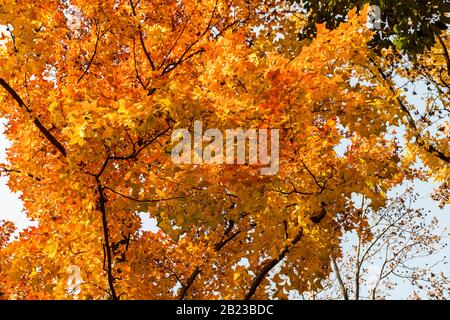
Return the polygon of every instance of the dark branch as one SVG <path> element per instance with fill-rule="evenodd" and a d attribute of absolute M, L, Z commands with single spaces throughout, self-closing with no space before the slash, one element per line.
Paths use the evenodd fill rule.
<path fill-rule="evenodd" d="M 147 49 L 145 43 L 143 36 L 143 34 L 140 23 L 139 22 L 138 31 L 139 37 L 141 45 L 143 49 L 145 55 L 153 71 L 154 70 L 156 69 L 153 61 L 150 54 Z M 133 15 L 136 16 L 136 12 L 135 7 L 132 0 L 130 0 L 130 7 L 131 5 Z"/>
<path fill-rule="evenodd" d="M 175 197 L 159 199 L 139 199 L 131 197 L 116 191 L 110 187 L 104 186 L 104 189 L 106 189 L 114 193 L 115 194 L 132 201 L 143 203 L 151 203 L 164 201 L 168 201 L 178 199 L 184 199 L 184 197 Z"/>
<path fill-rule="evenodd" d="M 135 150 L 130 154 L 126 156 L 113 156 L 107 158 L 110 160 L 127 160 L 132 159 L 136 157 L 146 148 L 154 142 L 165 134 L 170 130 L 173 128 L 170 125 L 169 127 L 162 131 L 152 138 L 143 144 L 140 148 Z"/>
<path fill-rule="evenodd" d="M 23 173 L 22 171 L 14 169 L 10 169 L 2 167 L 1 166 L 0 171 L 2 171 L 8 173 L 13 173 L 24 174 L 33 179 L 37 181 L 41 181 L 41 178 L 33 175 L 29 173 Z"/>
<path fill-rule="evenodd" d="M 325 190 L 325 186 L 327 185 L 323 184 L 323 185 L 319 183 L 316 177 L 312 172 L 307 166 L 303 160 L 302 163 L 305 168 L 309 174 L 313 179 L 315 183 L 320 189 L 320 191 L 315 194 L 320 194 Z"/>
<path fill-rule="evenodd" d="M 106 254 L 106 264 L 107 262 L 106 270 L 107 274 L 108 282 L 111 298 L 114 300 L 119 300 L 115 290 L 114 284 L 115 280 L 113 275 L 112 264 L 112 257 L 111 248 L 109 242 L 109 235 L 107 219 L 105 204 L 107 200 L 104 194 L 104 189 L 100 182 L 99 178 L 96 176 L 96 180 L 97 184 L 96 186 L 99 194 L 98 204 L 98 208 L 101 213 L 102 217 L 102 226 L 105 244 L 104 247 L 104 251 Z"/>
<path fill-rule="evenodd" d="M 197 2 L 197 3 L 193 11 L 186 20 L 186 21 L 183 26 L 181 31 L 180 32 L 171 48 L 169 50 L 162 62 L 159 68 L 162 68 L 171 54 L 173 50 L 176 46 L 178 42 L 183 34 L 190 20 L 196 11 L 200 2 Z"/>
<path fill-rule="evenodd" d="M 227 238 L 224 239 L 220 242 L 215 245 L 214 248 L 216 252 L 222 249 L 225 245 L 231 241 L 241 233 L 241 232 L 242 231 L 238 230 L 231 235 Z"/>
<path fill-rule="evenodd" d="M 135 38 L 133 38 L 133 51 L 134 67 L 137 79 L 138 79 L 138 81 L 144 89 L 145 91 L 147 88 L 139 74 L 139 72 L 137 66 L 136 51 Z"/>
<path fill-rule="evenodd" d="M 178 296 L 179 300 L 183 300 L 186 298 L 188 291 L 202 270 L 200 266 L 196 266 L 194 270 L 189 277 L 186 282 L 182 287 L 180 292 Z M 223 247 L 238 236 L 241 232 L 241 230 L 237 230 L 228 237 L 222 240 L 214 245 L 214 249 L 216 252 L 220 251 Z"/>
<path fill-rule="evenodd" d="M 83 73 L 78 80 L 77 83 L 81 83 L 80 82 L 84 77 L 88 71 L 93 62 L 97 52 L 98 46 L 99 40 L 100 42 L 101 37 L 98 33 L 97 36 L 93 53 L 89 62 Z"/>
<path fill-rule="evenodd" d="M 303 235 L 303 229 L 301 229 L 290 244 L 286 244 L 284 248 L 279 252 L 278 256 L 272 259 L 265 263 L 265 264 L 255 276 L 249 289 L 244 299 L 246 300 L 250 300 L 256 292 L 257 289 L 270 271 L 280 262 L 281 262 L 289 251 L 290 248 L 299 242 Z"/>
<path fill-rule="evenodd" d="M 450 74 L 450 57 L 448 49 L 444 41 L 441 36 L 441 35 L 438 34 L 437 37 L 440 43 L 443 48 L 444 52 L 444 56 L 446 60 L 447 66 L 447 72 L 449 76 Z"/>
<path fill-rule="evenodd" d="M 199 267 L 195 267 L 194 271 L 191 274 L 184 285 L 183 285 L 179 294 L 179 298 L 180 300 L 184 300 L 190 287 L 191 287 L 197 277 L 201 272 L 201 270 Z"/>
<path fill-rule="evenodd" d="M 66 153 L 65 149 L 62 145 L 56 138 L 40 121 L 35 115 L 33 121 L 36 126 L 47 139 L 50 143 L 54 145 L 63 156 L 66 157 Z M 19 105 L 19 106 L 24 108 L 29 115 L 33 115 L 32 111 L 24 102 L 15 90 L 2 78 L 0 78 L 0 84 L 10 95 Z"/>

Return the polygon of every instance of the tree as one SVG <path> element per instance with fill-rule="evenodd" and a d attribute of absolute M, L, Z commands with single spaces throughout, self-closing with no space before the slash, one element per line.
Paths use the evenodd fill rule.
<path fill-rule="evenodd" d="M 404 0 L 396 1 L 390 0 L 384 1 L 354 0 L 350 1 L 346 0 L 322 1 L 294 1 L 292 2 L 302 3 L 302 9 L 308 13 L 308 26 L 304 28 L 300 34 L 301 38 L 305 37 L 309 37 L 315 33 L 317 23 L 326 23 L 327 28 L 335 28 L 342 22 L 346 20 L 348 12 L 355 7 L 362 8 L 365 4 L 378 5 L 379 9 L 381 26 L 379 31 L 377 31 L 372 41 L 372 46 L 380 52 L 382 48 L 387 48 L 394 47 L 414 58 L 419 54 L 423 53 L 426 49 L 430 49 L 436 42 L 436 36 L 440 35 L 442 31 L 447 29 L 450 22 L 448 14 L 450 11 L 450 2 L 438 0 L 429 1 L 417 0 Z"/>
<path fill-rule="evenodd" d="M 398 142 L 387 135 L 387 124 L 400 125 L 404 115 L 388 82 L 372 75 L 371 59 L 374 55 L 367 45 L 373 33 L 365 27 L 367 8 L 359 15 L 352 11 L 347 22 L 330 31 L 320 24 L 315 39 L 298 44 L 296 36 L 303 26 L 303 17 L 290 13 L 288 1 L 115 1 L 20 1 L 1 1 L 0 24 L 7 27 L 0 48 L 1 117 L 9 119 L 6 135 L 12 144 L 3 172 L 8 175 L 11 191 L 20 192 L 28 216 L 40 224 L 21 232 L 19 241 L 10 242 L 1 251 L 1 275 L 6 298 L 164 299 L 169 298 L 268 298 L 274 285 L 280 298 L 287 297 L 292 290 L 313 290 L 331 271 L 330 255 L 339 247 L 343 225 L 351 224 L 355 217 L 336 218 L 346 210 L 354 193 L 364 195 L 373 211 L 385 206 L 387 190 L 417 175 L 410 158 L 404 157 Z M 172 131 L 177 128 L 192 128 L 195 120 L 202 120 L 205 128 L 276 128 L 280 130 L 280 167 L 277 176 L 261 176 L 260 165 L 175 165 L 170 158 Z M 143 213 L 157 220 L 159 230 L 143 231 L 140 217 Z M 342 157 L 335 152 L 345 138 L 352 143 Z"/>
<path fill-rule="evenodd" d="M 324 23 L 329 28 L 335 28 L 341 23 L 347 20 L 348 12 L 355 6 L 361 8 L 368 3 L 379 6 L 381 26 L 369 43 L 375 54 L 371 62 L 374 76 L 382 77 L 397 97 L 397 102 L 405 118 L 404 124 L 408 132 L 406 136 L 409 151 L 412 157 L 418 156 L 425 165 L 431 168 L 430 174 L 441 183 L 434 196 L 436 200 L 440 200 L 442 207 L 449 202 L 448 170 L 450 159 L 448 140 L 448 98 L 450 67 L 450 58 L 448 46 L 448 30 L 450 6 L 449 1 L 427 1 L 408 0 L 404 1 L 303 1 L 301 7 L 306 13 L 307 21 L 300 33 L 300 40 L 315 35 L 316 23 Z M 414 104 L 409 102 L 404 92 L 410 90 L 413 95 L 417 96 L 416 87 L 427 87 L 427 92 L 422 92 L 424 102 Z"/>
<path fill-rule="evenodd" d="M 352 241 L 345 242 L 347 247 L 341 256 L 340 249 L 331 258 L 333 271 L 328 280 L 323 282 L 323 287 L 315 292 L 311 292 L 307 295 L 303 294 L 304 298 L 312 297 L 316 299 L 386 299 L 403 281 L 409 283 L 413 289 L 409 298 L 448 299 L 449 290 L 448 279 L 443 272 L 435 271 L 439 265 L 447 265 L 446 257 L 438 257 L 439 252 L 446 246 L 444 241 L 449 232 L 440 228 L 436 217 L 430 218 L 425 210 L 415 208 L 415 202 L 419 196 L 408 189 L 402 194 L 388 201 L 388 205 L 377 212 L 370 212 L 366 206 L 363 198 L 359 207 L 348 207 L 348 213 L 357 216 L 361 219 L 356 230 L 352 235 Z"/>
<path fill-rule="evenodd" d="M 392 92 L 396 92 L 398 105 L 403 110 L 406 142 L 409 158 L 419 158 L 423 165 L 423 180 L 431 177 L 441 183 L 434 195 L 434 199 L 439 201 L 442 208 L 449 203 L 449 188 L 448 184 L 450 156 L 448 140 L 449 130 L 448 122 L 449 106 L 449 80 L 450 60 L 448 52 L 448 31 L 436 37 L 436 45 L 417 56 L 417 61 L 412 61 L 393 49 L 384 50 L 382 55 L 372 58 L 371 63 L 375 69 L 374 75 L 382 78 L 389 86 Z M 410 102 L 416 99 L 420 102 Z"/>

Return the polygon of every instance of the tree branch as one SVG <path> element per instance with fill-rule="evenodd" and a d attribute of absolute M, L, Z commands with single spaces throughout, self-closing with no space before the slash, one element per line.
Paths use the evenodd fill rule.
<path fill-rule="evenodd" d="M 96 177 L 96 184 L 97 190 L 99 194 L 98 204 L 98 208 L 101 213 L 102 217 L 102 226 L 105 244 L 104 247 L 106 255 L 106 260 L 107 266 L 106 270 L 107 274 L 108 282 L 111 298 L 114 300 L 118 300 L 118 297 L 116 293 L 114 285 L 115 279 L 113 275 L 112 264 L 112 257 L 111 248 L 109 242 L 109 235 L 106 210 L 105 206 L 106 200 L 104 193 L 104 188 L 101 184 L 99 177 Z"/>
<path fill-rule="evenodd" d="M 154 70 L 156 69 L 153 61 L 150 54 L 147 49 L 143 37 L 143 33 L 141 28 L 141 24 L 139 22 L 138 28 L 138 32 L 141 45 L 143 49 L 145 55 L 153 71 Z M 132 0 L 129 0 L 130 5 L 132 9 L 132 12 L 135 17 L 137 16 L 136 12 L 135 7 Z"/>
<path fill-rule="evenodd" d="M 184 285 L 183 284 L 180 292 L 178 296 L 179 300 L 183 300 L 186 298 L 188 291 L 196 279 L 199 274 L 202 272 L 201 267 L 197 266 L 196 266 Z M 222 240 L 214 245 L 214 250 L 217 252 L 221 250 L 224 246 L 238 236 L 241 232 L 241 230 L 237 230 L 229 236 L 229 237 Z"/>
<path fill-rule="evenodd" d="M 303 235 L 303 229 L 301 229 L 292 241 L 291 244 L 286 244 L 284 248 L 280 251 L 277 257 L 270 260 L 265 264 L 255 276 L 249 289 L 249 290 L 245 296 L 244 300 L 250 300 L 256 292 L 257 289 L 269 272 L 280 262 L 281 262 L 289 251 L 290 248 L 300 241 Z"/>
<path fill-rule="evenodd" d="M 223 239 L 221 242 L 217 243 L 214 247 L 215 251 L 217 252 L 222 249 L 225 245 L 231 241 L 241 233 L 241 230 L 237 230 L 227 238 Z"/>
<path fill-rule="evenodd" d="M 13 173 L 24 174 L 29 177 L 37 181 L 41 181 L 41 178 L 33 175 L 29 173 L 25 173 L 19 170 L 6 168 L 4 167 L 0 167 L 0 171 L 6 172 L 7 173 Z"/>
<path fill-rule="evenodd" d="M 165 134 L 170 130 L 172 129 L 172 126 L 168 126 L 167 128 L 157 134 L 149 140 L 142 145 L 139 149 L 135 150 L 130 154 L 126 156 L 112 156 L 108 157 L 108 160 L 128 160 L 136 157 L 146 148 L 154 142 Z"/>
<path fill-rule="evenodd" d="M 137 68 L 136 50 L 135 38 L 133 36 L 133 51 L 134 67 L 137 79 L 138 79 L 138 81 L 144 89 L 145 90 L 147 90 L 147 88 L 139 74 L 138 67 Z"/>
<path fill-rule="evenodd" d="M 66 158 L 66 153 L 65 149 L 62 145 L 56 138 L 40 121 L 35 115 L 33 122 L 39 130 L 56 149 Z M 33 115 L 32 111 L 24 102 L 15 90 L 2 78 L 0 78 L 0 84 L 10 95 L 19 105 L 21 107 L 25 109 L 28 114 Z"/>
<path fill-rule="evenodd" d="M 182 287 L 178 297 L 180 301 L 181 300 L 184 300 L 190 287 L 191 287 L 197 277 L 201 272 L 201 268 L 197 266 L 196 266 L 184 285 L 182 285 Z"/>
<path fill-rule="evenodd" d="M 416 144 L 426 151 L 436 156 L 443 161 L 450 164 L 450 156 L 439 150 L 434 146 L 425 142 L 418 129 L 414 119 L 405 104 L 400 97 L 397 97 L 397 100 L 401 109 L 404 113 L 406 115 L 409 126 L 416 132 L 415 136 L 416 136 Z M 395 90 L 390 82 L 387 76 L 381 68 L 371 57 L 370 59 L 371 63 L 377 68 L 381 76 L 389 85 L 390 90 L 395 94 Z"/>
<path fill-rule="evenodd" d="M 190 20 L 196 11 L 200 2 L 197 2 L 197 3 L 193 11 L 186 20 L 182 28 L 171 48 L 170 48 L 168 52 L 165 56 L 159 68 L 162 68 L 171 54 L 173 50 L 176 46 L 178 42 L 183 34 Z"/>
<path fill-rule="evenodd" d="M 315 183 L 320 189 L 320 191 L 316 193 L 320 195 L 324 190 L 325 189 L 325 185 L 320 184 L 316 177 L 312 172 L 307 166 L 305 162 L 302 159 L 302 163 L 305 168 L 309 174 L 313 179 Z"/>
<path fill-rule="evenodd" d="M 77 83 L 80 83 L 81 81 L 84 77 L 88 71 L 93 62 L 97 52 L 98 46 L 98 44 L 101 38 L 104 34 L 100 36 L 98 33 L 97 35 L 94 50 L 90 60 L 88 64 L 83 73 L 78 80 Z"/>
<path fill-rule="evenodd" d="M 437 37 L 444 51 L 444 55 L 447 65 L 447 72 L 449 76 L 450 74 L 450 57 L 449 52 L 447 46 L 446 46 L 444 41 L 441 36 L 441 35 L 438 34 Z"/>
<path fill-rule="evenodd" d="M 128 196 L 117 191 L 107 186 L 104 186 L 103 188 L 112 192 L 115 194 L 132 201 L 143 203 L 151 203 L 164 201 L 168 201 L 178 199 L 184 199 L 184 197 L 175 197 L 159 199 L 139 199 Z"/>
<path fill-rule="evenodd" d="M 344 300 L 349 300 L 348 295 L 347 288 L 346 288 L 342 278 L 341 275 L 340 271 L 335 258 L 334 256 L 331 256 L 331 260 L 333 268 L 341 290 Z"/>

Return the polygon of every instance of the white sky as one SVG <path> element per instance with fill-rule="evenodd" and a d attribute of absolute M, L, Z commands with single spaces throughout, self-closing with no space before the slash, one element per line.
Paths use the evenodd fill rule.
<path fill-rule="evenodd" d="M 22 202 L 19 198 L 19 194 L 12 193 L 7 185 L 7 177 L 3 176 L 0 176 L 0 220 L 7 220 L 15 223 L 18 228 L 22 229 L 34 224 L 30 222 L 23 210 Z M 6 121 L 4 119 L 0 121 L 0 163 L 5 163 L 6 157 L 6 149 L 10 146 L 9 142 L 3 134 Z"/>

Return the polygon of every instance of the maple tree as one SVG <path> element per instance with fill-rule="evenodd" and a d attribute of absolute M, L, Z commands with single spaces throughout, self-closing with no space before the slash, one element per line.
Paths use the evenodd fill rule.
<path fill-rule="evenodd" d="M 305 24 L 304 16 L 292 12 L 290 1 L 222 1 L 135 0 L 131 1 L 7 1 L 0 1 L 0 25 L 7 26 L 0 39 L 0 116 L 9 120 L 5 133 L 11 143 L 2 172 L 8 176 L 10 190 L 20 193 L 28 217 L 39 225 L 22 231 L 17 241 L 6 241 L 12 231 L 2 231 L 0 258 L 1 291 L 4 298 L 17 299 L 138 299 L 287 298 L 294 289 L 301 292 L 320 288 L 332 269 L 330 255 L 335 253 L 347 228 L 356 217 L 350 214 L 354 194 L 364 195 L 373 211 L 386 206 L 386 192 L 406 180 L 420 176 L 412 157 L 404 156 L 398 142 L 389 135 L 388 127 L 405 125 L 409 121 L 389 80 L 373 63 L 385 63 L 367 46 L 374 33 L 365 26 L 367 8 L 358 15 L 353 9 L 347 21 L 331 31 L 318 24 L 316 37 L 299 42 L 296 37 Z M 280 128 L 280 169 L 276 176 L 261 176 L 259 165 L 175 165 L 170 158 L 172 130 L 191 127 L 199 119 L 208 128 Z M 433 152 L 426 156 L 437 171 L 429 174 L 448 178 L 448 165 Z M 142 214 L 157 220 L 158 230 L 142 229 Z M 343 156 L 335 152 L 345 138 L 351 142 Z M 414 155 L 422 152 L 410 147 Z"/>

